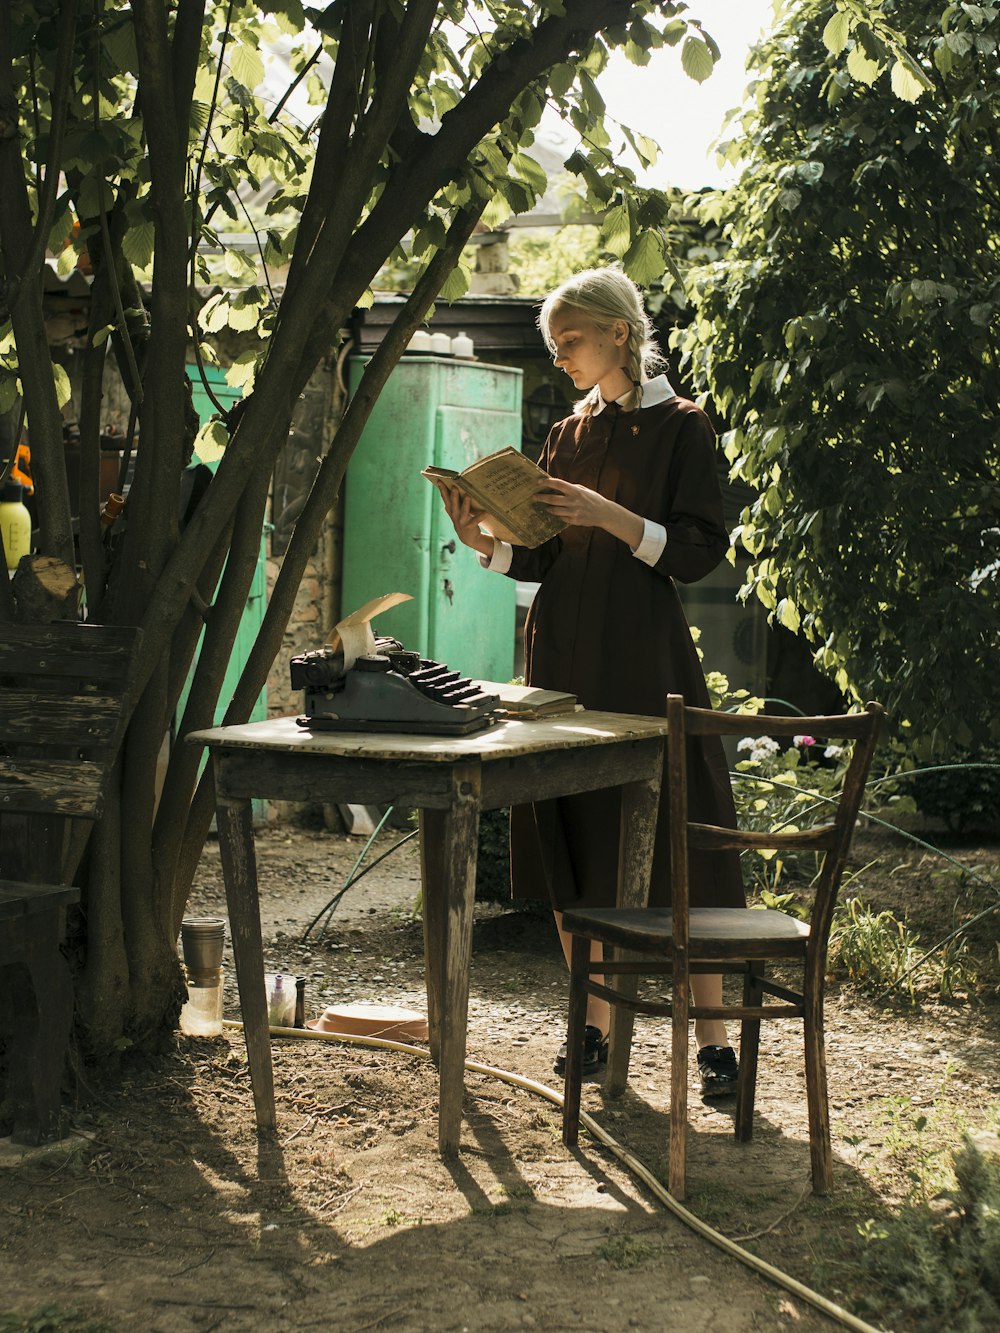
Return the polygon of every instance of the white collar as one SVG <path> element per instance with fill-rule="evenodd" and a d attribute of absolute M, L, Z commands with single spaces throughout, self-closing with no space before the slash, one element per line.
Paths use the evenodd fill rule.
<path fill-rule="evenodd" d="M 642 395 L 640 407 L 645 408 L 655 406 L 676 396 L 676 392 L 670 384 L 665 375 L 662 374 L 642 383 Z M 597 400 L 592 415 L 597 416 L 607 405 L 598 386 L 596 390 Z M 630 390 L 616 400 L 617 404 L 624 406 L 631 400 L 634 391 Z"/>

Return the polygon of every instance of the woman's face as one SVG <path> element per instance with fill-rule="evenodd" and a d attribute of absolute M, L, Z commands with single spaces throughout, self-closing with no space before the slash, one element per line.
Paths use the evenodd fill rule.
<path fill-rule="evenodd" d="M 625 365 L 628 331 L 625 321 L 617 321 L 606 331 L 599 328 L 592 318 L 573 307 L 560 304 L 555 307 L 550 317 L 548 332 L 554 346 L 553 359 L 556 366 L 568 374 L 578 390 L 590 390 L 594 385 L 615 381 Z"/>

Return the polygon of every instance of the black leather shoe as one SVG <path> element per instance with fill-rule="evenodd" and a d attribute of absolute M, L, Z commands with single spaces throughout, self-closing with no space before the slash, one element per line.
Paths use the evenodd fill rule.
<path fill-rule="evenodd" d="M 584 1030 L 584 1045 L 582 1065 L 582 1076 L 587 1077 L 598 1072 L 600 1065 L 608 1063 L 608 1038 L 595 1026 L 587 1025 Z M 559 1075 L 565 1075 L 567 1056 L 567 1045 L 563 1043 L 554 1061 L 554 1072 Z"/>
<path fill-rule="evenodd" d="M 737 1057 L 733 1048 L 714 1045 L 707 1045 L 697 1051 L 697 1062 L 701 1083 L 701 1095 L 705 1099 L 718 1098 L 736 1094 L 738 1071 Z"/>

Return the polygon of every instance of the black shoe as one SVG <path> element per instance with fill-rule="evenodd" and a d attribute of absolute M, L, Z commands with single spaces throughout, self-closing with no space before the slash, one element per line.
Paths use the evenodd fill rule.
<path fill-rule="evenodd" d="M 584 1046 L 582 1064 L 582 1076 L 587 1077 L 597 1073 L 600 1065 L 608 1063 L 608 1040 L 595 1025 L 586 1025 L 584 1032 Z M 565 1043 L 561 1046 L 554 1063 L 554 1072 L 561 1076 L 565 1074 L 567 1058 L 567 1047 Z"/>
<path fill-rule="evenodd" d="M 737 1085 L 738 1071 L 737 1057 L 733 1048 L 714 1045 L 707 1045 L 697 1051 L 697 1063 L 701 1081 L 701 1095 L 705 1099 L 719 1098 L 735 1094 Z"/>

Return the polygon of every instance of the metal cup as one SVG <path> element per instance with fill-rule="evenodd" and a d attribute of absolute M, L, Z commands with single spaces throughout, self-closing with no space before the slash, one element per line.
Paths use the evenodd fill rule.
<path fill-rule="evenodd" d="M 181 925 L 181 940 L 184 963 L 189 972 L 196 974 L 214 971 L 222 966 L 225 935 L 225 922 L 223 918 L 184 918 Z"/>

